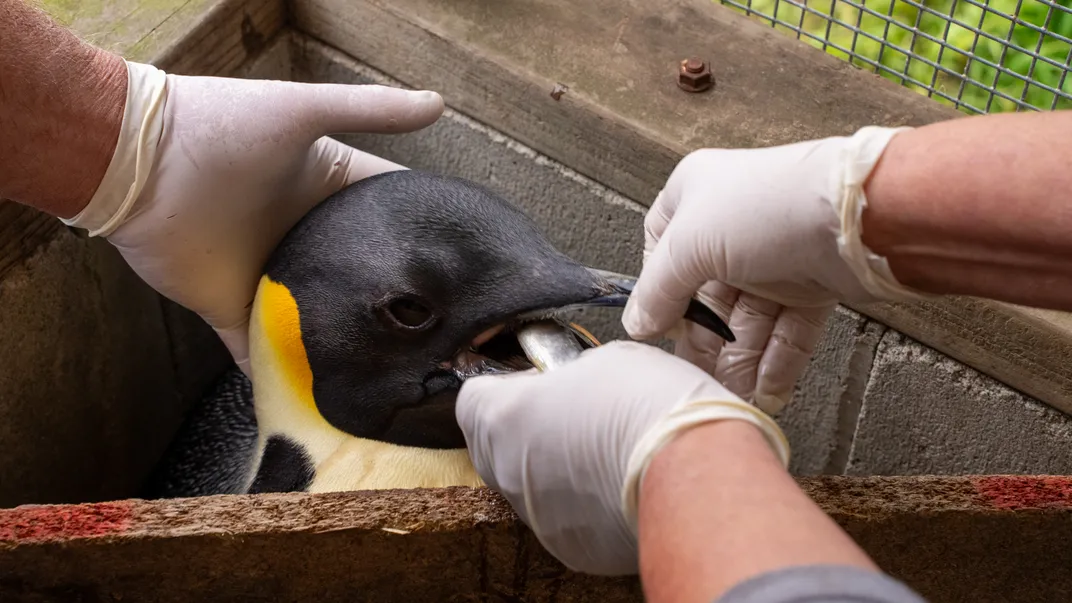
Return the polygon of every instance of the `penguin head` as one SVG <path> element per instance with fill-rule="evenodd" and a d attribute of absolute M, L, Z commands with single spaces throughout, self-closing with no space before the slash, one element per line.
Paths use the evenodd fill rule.
<path fill-rule="evenodd" d="M 390 172 L 355 182 L 314 207 L 286 236 L 267 263 L 255 300 L 252 337 L 267 339 L 275 359 L 272 369 L 290 372 L 308 406 L 334 428 L 355 437 L 420 448 L 464 448 L 465 440 L 454 418 L 454 399 L 465 378 L 493 371 L 524 370 L 533 366 L 512 334 L 523 323 L 583 305 L 623 306 L 635 279 L 586 267 L 557 250 L 522 211 L 470 181 L 407 170 Z M 694 302 L 687 317 L 733 338 L 720 319 L 704 306 Z M 258 353 L 251 356 L 254 384 L 258 377 Z M 596 344 L 580 330 L 577 337 L 586 347 Z"/>

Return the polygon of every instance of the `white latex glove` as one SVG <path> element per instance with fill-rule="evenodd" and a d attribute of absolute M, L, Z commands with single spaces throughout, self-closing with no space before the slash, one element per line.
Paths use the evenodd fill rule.
<path fill-rule="evenodd" d="M 118 145 L 101 184 L 85 210 L 65 223 L 90 230 L 91 236 L 107 236 L 140 277 L 165 296 L 194 311 L 215 328 L 244 372 L 248 370 L 248 323 L 251 304 L 264 263 L 283 236 L 314 205 L 346 185 L 377 173 L 406 168 L 326 138 L 333 133 L 414 131 L 437 121 L 444 108 L 442 97 L 433 92 L 415 92 L 378 86 L 353 86 L 169 75 L 149 65 L 128 62 L 128 95 Z"/>
<path fill-rule="evenodd" d="M 475 467 L 486 484 L 502 494 L 550 553 L 574 571 L 606 575 L 635 574 L 638 570 L 636 519 L 638 488 L 648 465 L 660 448 L 688 429 L 704 422 L 732 419 L 750 422 L 760 429 L 785 465 L 789 462 L 789 444 L 774 421 L 733 394 L 696 366 L 654 347 L 634 342 L 614 342 L 585 352 L 571 363 L 542 374 L 534 370 L 505 376 L 483 376 L 466 381 L 459 394 L 455 411 Z"/>
<path fill-rule="evenodd" d="M 736 150 L 705 149 L 690 154 L 679 163 L 646 216 L 644 266 L 622 318 L 630 337 L 644 340 L 667 334 L 676 340 L 676 353 L 701 367 L 740 396 L 774 415 L 790 401 L 796 383 L 806 367 L 827 319 L 838 301 L 867 302 L 919 299 L 923 296 L 898 284 L 885 261 L 862 244 L 861 216 L 866 203 L 863 186 L 888 143 L 901 129 L 867 127 L 850 137 L 836 137 L 771 148 Z M 696 293 L 730 324 L 738 341 L 729 344 L 707 331 L 680 320 L 689 298 Z"/>

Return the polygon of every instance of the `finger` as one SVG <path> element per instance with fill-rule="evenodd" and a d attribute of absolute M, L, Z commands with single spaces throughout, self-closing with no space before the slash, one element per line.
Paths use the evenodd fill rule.
<path fill-rule="evenodd" d="M 645 241 L 642 272 L 626 305 L 623 315 L 622 322 L 630 336 L 636 339 L 651 339 L 677 327 L 675 339 L 684 334 L 686 328 L 679 323 L 688 301 L 661 299 L 657 289 L 666 285 L 667 275 L 651 276 L 660 272 L 663 268 L 649 269 L 649 264 L 653 257 L 669 253 L 670 243 L 662 243 L 681 204 L 690 175 L 703 152 L 693 152 L 678 163 L 655 199 L 644 220 Z M 709 278 L 692 279 L 690 296 Z M 659 260 L 665 262 L 666 258 Z"/>
<path fill-rule="evenodd" d="M 684 321 L 683 336 L 677 340 L 674 354 L 701 368 L 710 375 L 714 375 L 720 353 L 726 341 L 709 330 L 689 321 Z M 734 305 L 741 292 L 723 283 L 715 281 L 704 285 L 697 294 L 700 301 L 709 307 L 725 322 L 729 323 Z"/>
<path fill-rule="evenodd" d="M 406 170 L 407 167 L 357 149 L 326 136 L 316 140 L 312 151 L 315 157 L 312 169 L 306 171 L 307 176 L 313 179 L 314 194 L 309 199 L 310 203 L 316 203 L 343 188 L 360 180 L 386 172 Z"/>
<path fill-rule="evenodd" d="M 364 152 L 330 138 L 321 139 L 328 141 L 335 147 L 328 153 L 337 158 L 334 163 L 341 167 L 345 167 L 344 186 L 369 177 L 388 172 L 407 170 L 407 167 L 375 155 Z"/>
<path fill-rule="evenodd" d="M 302 98 L 302 103 L 309 107 L 322 135 L 365 132 L 372 133 L 387 133 L 410 132 L 427 127 L 439 119 L 445 108 L 444 101 L 438 93 L 430 91 L 414 91 L 378 85 L 304 84 L 300 89 L 303 93 L 309 90 L 308 98 Z"/>
<path fill-rule="evenodd" d="M 700 272 L 696 247 L 686 236 L 687 232 L 681 232 L 688 226 L 681 226 L 682 222 L 674 222 L 669 226 L 644 265 L 628 301 L 622 319 L 623 326 L 632 338 L 642 340 L 657 337 L 675 326 L 683 317 L 690 299 L 703 284 L 712 279 Z"/>
<path fill-rule="evenodd" d="M 654 250 L 658 242 L 662 237 L 671 220 L 676 209 L 676 203 L 668 199 L 668 193 L 665 187 L 660 192 L 645 216 L 644 223 L 645 242 L 644 255 L 645 262 Z"/>
<path fill-rule="evenodd" d="M 736 341 L 725 345 L 722 349 L 714 375 L 715 379 L 746 401 L 753 401 L 759 365 L 782 308 L 779 303 L 751 294 L 742 292 L 736 302 L 730 318 L 729 326 L 736 336 Z"/>
<path fill-rule="evenodd" d="M 484 376 L 467 379 L 460 388 L 456 401 L 455 409 L 456 419 L 465 439 L 468 453 L 477 473 L 488 487 L 501 492 L 501 488 L 495 472 L 494 436 L 504 423 L 501 413 L 510 412 L 511 400 L 516 398 L 516 394 L 510 389 L 510 384 L 528 375 L 538 373 L 534 368 L 528 371 L 501 376 Z"/>
<path fill-rule="evenodd" d="M 503 375 L 487 375 L 469 378 L 464 381 L 458 393 L 455 406 L 456 418 L 466 438 L 482 430 L 482 426 L 491 423 L 498 423 L 501 419 L 501 413 L 506 412 L 513 406 L 512 401 L 518 398 L 519 388 L 526 385 L 527 379 L 540 374 L 536 368 Z"/>
<path fill-rule="evenodd" d="M 644 223 L 645 237 L 645 261 L 664 234 L 679 207 L 684 190 L 684 184 L 687 179 L 685 173 L 690 171 L 688 166 L 692 163 L 690 156 L 679 162 L 661 190 L 656 197 L 645 217 Z"/>
<path fill-rule="evenodd" d="M 774 414 L 782 410 L 791 400 L 797 383 L 807 367 L 825 327 L 826 322 L 837 304 L 816 308 L 785 308 L 778 317 L 769 341 L 757 368 L 757 380 L 754 399 L 756 405 L 767 414 Z"/>

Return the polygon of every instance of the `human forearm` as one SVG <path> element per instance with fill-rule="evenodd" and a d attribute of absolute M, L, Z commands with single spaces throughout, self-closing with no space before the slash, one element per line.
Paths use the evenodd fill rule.
<path fill-rule="evenodd" d="M 47 15 L 21 0 L 0 0 L 0 167 L 0 196 L 32 206 L 60 217 L 73 217 L 89 202 L 109 165 L 121 125 L 126 94 L 127 73 L 122 59 L 82 42 L 72 33 L 50 20 Z"/>
<path fill-rule="evenodd" d="M 1072 150 L 1072 111 L 974 117 L 948 121 L 905 132 L 894 137 L 867 184 L 868 206 L 863 215 L 863 241 L 872 251 L 887 258 L 893 273 L 902 284 L 931 293 L 972 295 L 1028 305 L 1066 310 L 1072 309 L 1072 209 L 1072 169 L 1068 168 Z"/>
<path fill-rule="evenodd" d="M 791 476 L 785 472 L 757 429 L 738 420 L 703 425 L 683 434 L 658 454 L 649 466 L 642 485 L 639 508 L 640 571 L 648 601 L 664 601 L 710 603 L 742 581 L 775 569 L 812 564 L 834 564 L 876 569 L 864 552 L 798 488 Z"/>

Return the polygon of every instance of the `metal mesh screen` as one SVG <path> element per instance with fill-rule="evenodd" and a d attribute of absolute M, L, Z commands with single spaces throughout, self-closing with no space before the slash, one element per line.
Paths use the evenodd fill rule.
<path fill-rule="evenodd" d="M 717 0 L 726 5 L 841 58 L 968 113 L 1064 109 L 1072 107 L 1072 0 Z"/>

